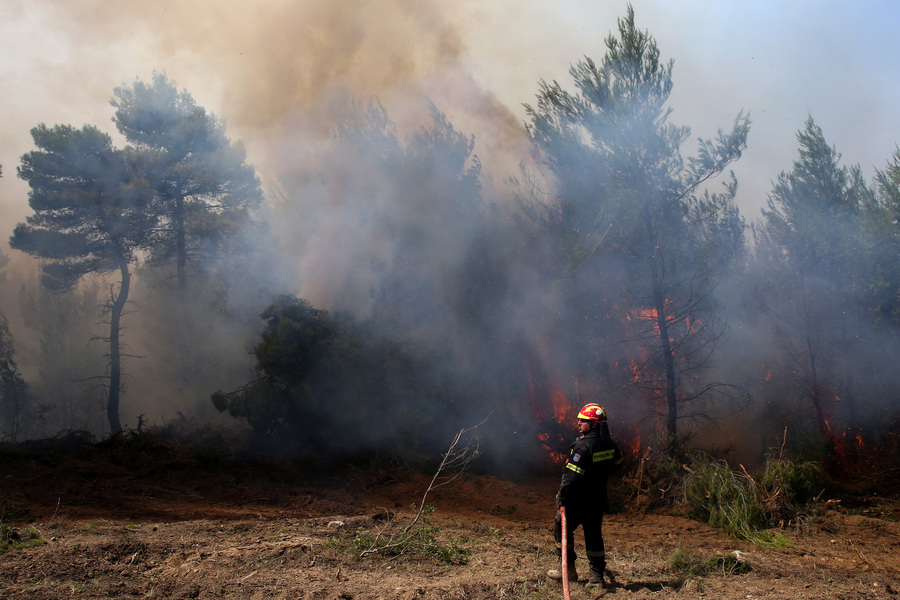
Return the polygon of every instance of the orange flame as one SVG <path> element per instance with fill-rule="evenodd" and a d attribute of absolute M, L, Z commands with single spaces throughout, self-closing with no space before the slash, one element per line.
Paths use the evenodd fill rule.
<path fill-rule="evenodd" d="M 550 397 L 551 405 L 554 417 L 557 423 L 563 424 L 572 419 L 572 408 L 564 393 L 560 390 L 556 390 L 552 392 Z"/>
<path fill-rule="evenodd" d="M 529 401 L 533 409 L 533 417 L 542 432 L 537 434 L 537 440 L 549 466 L 554 466 L 562 464 L 566 458 L 565 450 L 568 446 L 564 434 L 568 429 L 565 425 L 574 419 L 575 414 L 574 409 L 565 392 L 557 385 L 549 384 L 545 381 L 541 383 L 531 382 L 529 393 Z"/>

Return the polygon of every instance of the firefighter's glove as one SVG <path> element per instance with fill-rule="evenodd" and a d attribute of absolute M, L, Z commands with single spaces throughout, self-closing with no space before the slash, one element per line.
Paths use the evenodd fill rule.
<path fill-rule="evenodd" d="M 558 492 L 555 499 L 557 507 L 562 507 L 565 505 L 564 500 L 560 492 Z"/>

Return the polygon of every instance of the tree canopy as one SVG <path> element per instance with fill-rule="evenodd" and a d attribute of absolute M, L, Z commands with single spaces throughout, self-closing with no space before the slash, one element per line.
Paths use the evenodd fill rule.
<path fill-rule="evenodd" d="M 765 312 L 782 352 L 780 359 L 784 373 L 791 373 L 794 390 L 811 406 L 819 432 L 834 444 L 842 424 L 859 422 L 856 411 L 861 391 L 878 388 L 880 377 L 876 376 L 883 357 L 865 342 L 865 333 L 882 321 L 887 311 L 880 288 L 895 285 L 888 283 L 892 278 L 890 263 L 879 264 L 885 244 L 890 245 L 888 202 L 880 205 L 873 190 L 867 185 L 858 166 L 842 166 L 839 152 L 829 143 L 811 115 L 797 135 L 799 150 L 791 171 L 780 173 L 774 183 L 757 240 L 758 254 L 764 265 L 760 298 L 765 300 Z"/>
<path fill-rule="evenodd" d="M 228 139 L 224 122 L 197 105 L 189 93 L 181 90 L 163 73 L 154 73 L 150 84 L 137 80 L 129 87 L 116 87 L 111 104 L 117 109 L 113 119 L 118 129 L 140 154 L 142 173 L 153 192 L 153 209 L 159 219 L 148 244 L 149 260 L 154 265 L 174 264 L 179 292 L 185 294 L 191 260 L 214 257 L 218 246 L 246 221 L 248 211 L 258 206 L 262 200 L 260 182 L 253 167 L 247 164 L 244 148 Z"/>
<path fill-rule="evenodd" d="M 697 156 L 684 159 L 680 151 L 691 130 L 670 124 L 667 103 L 672 87 L 673 62 L 662 63 L 654 38 L 636 28 L 633 9 L 629 6 L 626 17 L 619 20 L 617 34 L 606 38 L 607 53 L 599 64 L 587 57 L 569 69 L 577 92 L 569 92 L 556 82 L 540 82 L 536 106 L 525 105 L 530 121 L 527 128 L 544 167 L 549 171 L 555 189 L 531 213 L 554 235 L 581 310 L 590 315 L 616 315 L 596 322 L 595 336 L 600 336 L 608 347 L 620 346 L 627 334 L 621 324 L 642 321 L 642 331 L 630 337 L 643 339 L 641 354 L 629 361 L 641 371 L 639 378 L 663 402 L 651 409 L 660 411 L 668 434 L 675 435 L 681 407 L 699 395 L 682 376 L 707 364 L 717 332 L 710 292 L 723 269 L 742 247 L 744 226 L 733 203 L 736 184 L 732 179 L 719 194 L 700 189 L 741 155 L 749 128 L 749 119 L 739 114 L 730 133 L 720 131 L 716 140 L 700 140 Z M 625 357 L 604 353 L 600 363 L 626 362 Z M 595 373 L 609 372 L 608 365 L 594 364 Z M 606 379 L 607 390 L 616 382 Z"/>
<path fill-rule="evenodd" d="M 217 409 L 245 419 L 262 439 L 268 437 L 304 452 L 328 452 L 340 455 L 359 453 L 362 449 L 391 451 L 401 448 L 409 457 L 417 445 L 426 443 L 442 407 L 429 401 L 436 383 L 428 378 L 427 362 L 390 340 L 378 337 L 346 316 L 337 316 L 311 306 L 308 301 L 285 295 L 279 297 L 260 315 L 266 324 L 259 343 L 254 348 L 257 376 L 239 390 L 213 393 L 212 400 Z"/>
<path fill-rule="evenodd" d="M 34 213 L 15 228 L 11 242 L 12 247 L 32 254 L 42 259 L 43 282 L 50 288 L 68 289 L 87 273 L 107 273 L 118 270 L 132 261 L 137 250 L 146 239 L 155 221 L 147 205 L 148 198 L 146 182 L 135 174 L 133 156 L 115 149 L 108 135 L 91 126 L 78 129 L 65 125 L 51 127 L 40 125 L 31 131 L 38 150 L 23 155 L 18 174 L 30 185 L 29 204 Z"/>

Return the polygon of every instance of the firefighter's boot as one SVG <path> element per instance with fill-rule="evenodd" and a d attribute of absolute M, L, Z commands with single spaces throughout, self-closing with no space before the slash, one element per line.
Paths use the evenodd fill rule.
<path fill-rule="evenodd" d="M 575 563 L 576 557 L 574 553 L 571 553 L 567 558 L 567 573 L 569 581 L 577 581 L 578 577 L 576 570 Z M 548 578 L 558 581 L 562 581 L 563 577 L 561 552 L 561 548 L 557 548 L 557 553 L 560 557 L 560 568 L 548 570 L 547 574 Z"/>
<path fill-rule="evenodd" d="M 588 559 L 590 568 L 589 579 L 586 585 L 586 588 L 593 589 L 605 589 L 606 585 L 604 581 L 604 572 L 606 568 L 605 558 L 599 557 L 589 557 Z"/>
<path fill-rule="evenodd" d="M 547 571 L 547 575 L 550 579 L 558 581 L 562 581 L 563 577 L 562 568 L 558 569 L 552 569 Z M 577 581 L 578 577 L 574 563 L 570 563 L 567 568 L 568 581 Z"/>

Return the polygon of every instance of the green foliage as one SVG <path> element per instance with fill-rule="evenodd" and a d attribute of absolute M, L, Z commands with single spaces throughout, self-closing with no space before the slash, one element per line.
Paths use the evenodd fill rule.
<path fill-rule="evenodd" d="M 14 229 L 11 246 L 42 259 L 43 283 L 52 289 L 69 289 L 83 276 L 89 273 L 109 273 L 127 265 L 152 230 L 155 218 L 147 211 L 148 191 L 127 154 L 114 148 L 110 137 L 94 127 L 86 126 L 81 129 L 60 125 L 50 128 L 42 124 L 32 129 L 32 136 L 38 149 L 22 156 L 19 176 L 30 184 L 29 203 L 34 213 Z"/>
<path fill-rule="evenodd" d="M 688 516 L 706 522 L 730 535 L 763 546 L 783 547 L 791 544 L 782 534 L 768 532 L 769 528 L 797 520 L 803 505 L 821 488 L 825 473 L 814 463 L 807 462 L 799 463 L 780 456 L 768 460 L 762 473 L 755 477 L 745 471 L 735 471 L 723 460 L 716 460 L 704 454 L 697 454 L 682 485 L 682 505 Z"/>
<path fill-rule="evenodd" d="M 879 244 L 871 235 L 869 221 L 876 206 L 874 193 L 865 181 L 858 166 L 849 167 L 840 165 L 840 155 L 826 140 L 822 130 L 810 116 L 804 128 L 798 132 L 799 155 L 791 171 L 780 173 L 769 197 L 761 240 L 779 250 L 772 255 L 781 268 L 772 273 L 790 281 L 775 282 L 786 301 L 804 306 L 813 303 L 819 304 L 812 319 L 805 322 L 788 313 L 785 318 L 795 320 L 801 330 L 794 335 L 803 335 L 803 324 L 826 320 L 838 323 L 845 318 L 847 308 L 862 312 L 863 297 L 859 294 L 868 286 L 859 278 L 868 276 L 866 249 L 875 250 Z M 799 299 L 796 292 L 789 294 L 794 287 L 800 290 Z M 842 334 L 841 327 L 834 327 L 835 333 Z"/>
<path fill-rule="evenodd" d="M 363 229 L 362 240 L 334 248 L 346 261 L 358 264 L 358 270 L 342 285 L 346 295 L 372 299 L 370 309 L 380 323 L 396 331 L 415 332 L 458 326 L 461 317 L 471 317 L 491 307 L 483 287 L 495 288 L 497 284 L 472 281 L 477 271 L 470 263 L 484 260 L 483 255 L 472 259 L 467 241 L 486 228 L 486 213 L 481 208 L 481 163 L 474 153 L 474 139 L 456 130 L 443 113 L 430 104 L 431 122 L 402 140 L 384 108 L 376 99 L 366 103 L 352 103 L 348 116 L 334 127 L 334 139 L 324 159 L 329 166 L 320 176 L 329 193 L 342 196 L 348 220 L 342 226 L 342 230 Z M 379 243 L 357 243 L 375 239 Z M 360 218 L 348 217 L 352 211 Z M 461 290 L 474 285 L 476 289 Z"/>
<path fill-rule="evenodd" d="M 786 250 L 786 257 L 794 266 L 798 273 L 824 273 L 840 288 L 846 287 L 855 274 L 852 269 L 853 261 L 858 260 L 859 237 L 864 231 L 858 227 L 861 211 L 872 204 L 874 196 L 860 174 L 859 167 L 844 167 L 839 165 L 840 155 L 827 142 L 821 129 L 811 117 L 797 136 L 800 146 L 799 156 L 791 172 L 781 172 L 768 199 L 768 210 L 763 211 L 767 228 L 774 241 Z"/>
<path fill-rule="evenodd" d="M 759 482 L 770 507 L 769 512 L 771 516 L 789 518 L 791 514 L 796 513 L 798 508 L 819 495 L 828 484 L 827 475 L 819 463 L 812 461 L 799 462 L 785 457 L 781 454 L 768 456 Z"/>
<path fill-rule="evenodd" d="M 765 525 L 765 516 L 752 481 L 734 472 L 725 461 L 716 460 L 700 455 L 691 466 L 691 473 L 684 482 L 683 491 L 685 506 L 690 517 L 706 522 L 738 538 L 750 540 L 755 538 L 757 530 Z"/>
<path fill-rule="evenodd" d="M 691 436 L 672 436 L 663 432 L 650 440 L 637 465 L 623 477 L 623 485 L 613 487 L 610 491 L 610 498 L 614 505 L 648 510 L 662 506 L 670 507 L 674 499 L 674 495 L 685 475 L 684 465 L 690 461 Z"/>
<path fill-rule="evenodd" d="M 109 394 L 107 404 L 107 417 L 111 434 L 121 430 L 118 409 L 122 377 L 120 337 L 121 318 L 128 298 L 132 265 L 150 237 L 158 218 L 149 208 L 149 190 L 139 171 L 139 160 L 134 153 L 115 149 L 109 136 L 91 125 L 78 129 L 65 125 L 49 128 L 42 124 L 30 131 L 38 150 L 23 155 L 18 175 L 29 183 L 29 204 L 34 213 L 15 227 L 10 245 L 41 259 L 42 281 L 46 287 L 56 290 L 71 290 L 85 275 L 117 272 L 121 279 L 106 308 L 109 313 Z"/>
<path fill-rule="evenodd" d="M 900 326 L 900 147 L 898 147 L 883 170 L 876 170 L 877 205 L 870 211 L 871 217 L 867 225 L 879 243 L 870 246 L 871 260 L 867 266 L 871 275 L 868 290 L 870 296 L 869 313 L 877 324 L 888 323 Z"/>
<path fill-rule="evenodd" d="M 19 528 L 12 527 L 0 522 L 0 554 L 24 548 L 43 544 L 47 542 L 41 535 L 39 531 L 33 527 L 28 528 L 23 535 Z"/>
<path fill-rule="evenodd" d="M 414 355 L 409 348 L 370 334 L 348 317 L 335 315 L 312 307 L 307 301 L 281 295 L 261 315 L 267 321 L 260 343 L 253 349 L 257 360 L 257 377 L 238 391 L 214 393 L 212 400 L 217 409 L 245 419 L 260 438 L 271 437 L 322 450 L 357 453 L 390 440 L 403 446 L 405 457 L 415 452 L 417 442 L 427 440 L 430 423 L 440 409 L 441 396 L 446 391 L 442 384 L 429 378 L 430 370 L 424 356 Z M 353 427 L 353 447 L 336 446 L 335 440 L 344 440 L 342 433 L 349 426 Z"/>
<path fill-rule="evenodd" d="M 27 519 L 28 513 L 19 507 L 4 500 L 0 500 L 0 554 L 23 548 L 46 543 L 39 531 L 33 526 L 24 530 L 9 524 Z"/>
<path fill-rule="evenodd" d="M 246 164 L 244 147 L 227 139 L 224 122 L 198 105 L 186 90 L 181 90 L 163 73 L 154 73 L 150 84 L 137 80 L 131 86 L 115 88 L 111 104 L 117 109 L 113 119 L 119 131 L 133 147 L 140 166 L 140 171 L 153 195 L 152 208 L 159 221 L 148 246 L 148 262 L 154 266 L 175 263 L 179 291 L 184 292 L 190 259 L 212 259 L 223 243 L 248 221 L 248 211 L 262 203 L 260 183 L 252 166 Z"/>
<path fill-rule="evenodd" d="M 708 559 L 705 563 L 708 573 L 721 573 L 726 575 L 745 574 L 750 572 L 754 569 L 748 562 L 739 560 L 735 554 L 731 553 L 723 556 L 715 556 Z"/>
<path fill-rule="evenodd" d="M 109 135 L 92 126 L 83 127 L 38 125 L 30 131 L 38 150 L 23 154 L 17 174 L 30 185 L 29 204 L 34 213 L 15 227 L 10 245 L 41 259 L 42 283 L 51 290 L 71 290 L 85 275 L 119 273 L 121 283 L 104 308 L 109 315 L 109 348 L 107 420 L 112 435 L 122 430 L 117 408 L 122 385 L 121 320 L 131 286 L 131 269 L 139 255 L 147 265 L 175 261 L 180 291 L 184 292 L 189 258 L 213 255 L 248 222 L 248 210 L 262 202 L 261 186 L 252 167 L 245 164 L 244 148 L 226 138 L 224 123 L 195 104 L 187 92 L 179 92 L 164 75 L 155 74 L 151 86 L 138 81 L 131 88 L 117 88 L 112 103 L 117 109 L 114 121 L 131 146 L 117 150 Z M 80 380 L 89 379 L 89 374 L 79 373 Z"/>
<path fill-rule="evenodd" d="M 885 172 L 879 180 L 879 198 L 867 182 L 859 166 L 842 166 L 839 152 L 829 143 L 811 115 L 798 133 L 799 155 L 791 170 L 780 173 L 770 193 L 762 227 L 757 230 L 756 258 L 759 262 L 756 300 L 761 323 L 772 329 L 778 351 L 777 364 L 769 366 L 782 379 L 771 384 L 793 388 L 793 396 L 804 403 L 803 412 L 811 415 L 819 436 L 829 439 L 847 426 L 859 426 L 863 410 L 857 403 L 862 398 L 869 398 L 865 412 L 876 415 L 880 397 L 886 407 L 893 384 L 879 377 L 860 377 L 860 373 L 892 372 L 895 336 L 885 336 L 882 324 L 891 322 L 900 283 L 897 256 L 897 237 L 891 209 L 891 177 Z"/>
<path fill-rule="evenodd" d="M 17 505 L 6 500 L 0 500 L 0 521 L 20 521 L 26 519 L 28 516 L 28 511 L 23 509 Z"/>
<path fill-rule="evenodd" d="M 257 360 L 258 377 L 240 390 L 230 393 L 218 392 L 211 397 L 217 409 L 238 417 L 244 417 L 258 435 L 271 435 L 300 424 L 315 413 L 315 407 L 310 397 L 316 394 L 313 378 L 319 368 L 329 371 L 331 376 L 338 375 L 341 361 L 352 362 L 356 354 L 352 349 L 362 341 L 345 337 L 339 322 L 327 312 L 314 309 L 307 301 L 281 295 L 260 316 L 267 321 L 261 341 L 253 350 Z M 348 370 L 341 376 L 351 376 Z"/>
<path fill-rule="evenodd" d="M 702 575 L 705 571 L 705 563 L 696 550 L 679 545 L 673 550 L 668 559 L 668 566 L 674 572 L 682 576 L 689 576 Z"/>

